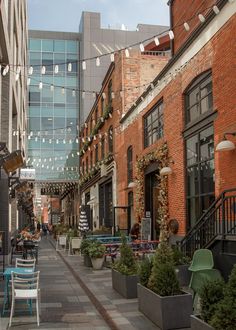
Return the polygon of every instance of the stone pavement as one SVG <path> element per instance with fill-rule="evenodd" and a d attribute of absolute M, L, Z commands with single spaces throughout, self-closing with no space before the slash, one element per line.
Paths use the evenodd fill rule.
<path fill-rule="evenodd" d="M 155 330 L 159 329 L 141 313 L 138 310 L 138 306 L 137 299 L 124 299 L 112 289 L 111 276 L 111 270 L 107 268 L 99 271 L 96 271 L 83 265 L 83 259 L 80 255 L 68 256 L 66 252 L 62 251 L 58 253 L 55 250 L 55 242 L 50 238 L 44 237 L 40 243 L 39 260 L 37 267 L 40 272 L 41 304 L 41 320 L 40 327 L 37 327 L 35 313 L 32 317 L 26 313 L 18 312 L 13 319 L 12 329 L 24 330 L 39 329 L 58 329 L 105 330 L 109 329 L 116 330 Z M 0 330 L 6 330 L 8 325 L 9 317 L 7 314 L 5 317 L 0 318 Z M 2 300 L 2 293 L 0 299 L 0 307 Z"/>

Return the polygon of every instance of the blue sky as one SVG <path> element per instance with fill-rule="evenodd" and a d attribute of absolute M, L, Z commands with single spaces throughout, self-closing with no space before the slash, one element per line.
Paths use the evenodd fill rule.
<path fill-rule="evenodd" d="M 167 5 L 167 0 L 28 0 L 29 29 L 34 29 L 62 31 L 77 32 L 82 11 L 86 11 L 101 12 L 101 21 L 102 27 L 120 28 L 122 23 L 130 30 L 135 30 L 138 23 L 165 25 L 169 25 L 169 8 Z"/>

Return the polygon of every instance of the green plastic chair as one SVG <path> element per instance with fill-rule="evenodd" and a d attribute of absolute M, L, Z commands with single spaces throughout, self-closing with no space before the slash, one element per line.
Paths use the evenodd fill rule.
<path fill-rule="evenodd" d="M 190 266 L 188 269 L 193 272 L 206 269 L 212 269 L 214 265 L 214 263 L 213 256 L 211 250 L 205 249 L 199 249 L 194 252 L 193 258 Z"/>

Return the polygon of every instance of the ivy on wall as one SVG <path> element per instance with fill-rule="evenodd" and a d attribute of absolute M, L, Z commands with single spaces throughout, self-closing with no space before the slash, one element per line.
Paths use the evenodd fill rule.
<path fill-rule="evenodd" d="M 137 219 L 141 219 L 144 215 L 144 198 L 145 200 L 144 183 L 145 180 L 144 175 L 144 171 L 147 166 L 156 161 L 159 171 L 168 164 L 168 149 L 166 141 L 161 147 L 154 151 L 146 154 L 142 157 L 137 160 L 136 165 L 136 215 Z M 159 217 L 157 221 L 159 225 L 160 229 L 160 234 L 159 241 L 165 241 L 169 238 L 168 227 L 168 222 L 169 218 L 168 209 L 168 181 L 166 176 L 161 176 L 157 175 L 159 184 L 159 195 L 157 196 L 159 204 L 159 210 L 158 208 Z"/>

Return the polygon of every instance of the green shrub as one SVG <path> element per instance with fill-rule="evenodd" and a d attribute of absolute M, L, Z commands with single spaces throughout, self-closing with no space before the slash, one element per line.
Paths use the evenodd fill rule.
<path fill-rule="evenodd" d="M 93 243 L 91 242 L 95 242 L 95 240 L 93 239 L 88 239 L 84 238 L 81 243 L 80 250 L 81 250 L 81 254 L 84 255 L 89 255 L 88 247 L 89 249 L 89 246 Z"/>
<path fill-rule="evenodd" d="M 148 281 L 151 274 L 151 270 L 152 270 L 153 263 L 152 259 L 146 258 L 144 258 L 140 263 L 138 269 L 138 273 L 141 286 L 142 285 L 146 287 L 147 287 Z"/>
<path fill-rule="evenodd" d="M 162 296 L 176 295 L 181 293 L 179 283 L 176 274 L 174 266 L 173 251 L 167 243 L 163 242 L 158 247 L 154 256 L 153 261 L 153 265 L 150 277 L 148 283 L 148 288 L 158 294 Z"/>
<path fill-rule="evenodd" d="M 120 259 L 116 262 L 114 263 L 113 268 L 122 274 L 127 275 L 132 275 L 137 274 L 137 264 L 132 250 L 130 246 L 127 244 L 126 239 L 124 235 L 122 235 L 121 240 L 122 240 L 122 244 L 120 248 Z"/>
<path fill-rule="evenodd" d="M 200 291 L 199 295 L 200 299 L 201 311 L 201 317 L 204 321 L 208 323 L 212 318 L 215 313 L 217 304 L 223 298 L 223 294 L 224 286 L 225 284 L 223 280 L 217 279 L 218 280 L 210 281 L 210 280 L 205 282 Z"/>
<path fill-rule="evenodd" d="M 90 245 L 89 243 L 88 249 L 88 253 L 91 258 L 102 258 L 104 256 L 106 249 L 106 247 L 98 241 L 92 241 Z"/>
<path fill-rule="evenodd" d="M 177 247 L 179 246 L 173 245 L 175 246 L 172 246 L 173 255 L 174 265 L 181 265 L 190 264 L 191 259 L 183 254 L 181 250 Z"/>
<path fill-rule="evenodd" d="M 216 306 L 215 312 L 212 318 L 209 322 L 209 324 L 213 326 L 216 330 L 235 330 L 236 328 L 236 266 L 235 264 L 231 274 L 229 278 L 229 280 L 225 287 L 224 293 L 224 297 L 223 298 Z"/>

